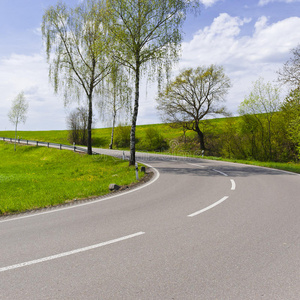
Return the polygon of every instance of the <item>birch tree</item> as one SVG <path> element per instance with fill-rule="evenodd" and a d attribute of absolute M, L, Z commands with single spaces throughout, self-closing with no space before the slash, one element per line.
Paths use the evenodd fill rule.
<path fill-rule="evenodd" d="M 103 88 L 103 93 L 106 101 L 101 101 L 97 103 L 98 108 L 101 116 L 103 120 L 108 122 L 112 126 L 111 137 L 109 148 L 112 149 L 113 147 L 115 126 L 117 121 L 121 122 L 129 116 L 131 116 L 131 98 L 132 90 L 129 82 L 129 78 L 127 73 L 123 66 L 118 64 L 113 64 L 112 67 L 111 72 L 105 81 L 105 84 Z"/>
<path fill-rule="evenodd" d="M 8 114 L 9 119 L 11 123 L 15 125 L 15 142 L 14 149 L 16 152 L 16 147 L 17 131 L 18 125 L 20 122 L 25 123 L 27 118 L 26 116 L 28 109 L 28 103 L 25 98 L 24 92 L 22 92 L 17 95 L 17 97 L 12 101 L 12 105 L 11 109 Z"/>
<path fill-rule="evenodd" d="M 140 96 L 139 92 L 141 75 L 151 70 L 154 73 L 158 73 L 158 78 L 162 74 L 163 66 L 168 72 L 174 62 L 178 59 L 182 37 L 182 26 L 185 19 L 187 10 L 190 8 L 197 10 L 199 6 L 199 2 L 195 0 L 158 0 L 154 1 L 144 0 L 106 0 L 109 11 L 108 19 L 113 21 L 110 30 L 112 38 L 116 41 L 116 45 L 113 56 L 115 60 L 129 69 L 134 79 L 134 100 L 131 126 L 130 145 L 130 165 L 135 164 L 135 133 L 139 107 L 139 100 Z"/>
<path fill-rule="evenodd" d="M 55 92 L 62 91 L 64 96 L 66 106 L 73 98 L 79 100 L 83 96 L 87 98 L 88 116 L 88 154 L 92 154 L 92 133 L 93 111 L 93 103 L 94 95 L 98 93 L 98 88 L 100 84 L 110 72 L 110 62 L 108 54 L 110 47 L 110 39 L 107 33 L 109 24 L 106 20 L 104 23 L 105 7 L 104 1 L 86 0 L 75 8 L 67 7 L 65 3 L 60 2 L 55 6 L 51 6 L 45 13 L 43 17 L 42 30 L 43 37 L 46 42 L 46 50 L 49 67 L 49 76 L 54 86 Z"/>

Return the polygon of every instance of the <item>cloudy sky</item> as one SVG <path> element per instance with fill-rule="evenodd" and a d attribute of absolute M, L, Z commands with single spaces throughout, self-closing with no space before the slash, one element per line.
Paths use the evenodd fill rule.
<path fill-rule="evenodd" d="M 197 16 L 189 15 L 184 26 L 185 37 L 182 47 L 182 57 L 173 74 L 184 68 L 215 64 L 222 65 L 233 83 L 227 98 L 227 107 L 232 113 L 236 114 L 238 106 L 251 89 L 252 83 L 260 77 L 272 82 L 277 79 L 277 72 L 290 57 L 290 50 L 300 44 L 300 0 L 201 0 L 202 4 L 201 14 Z M 51 5 L 57 4 L 57 0 L 0 0 L 0 130 L 12 130 L 13 126 L 9 122 L 7 115 L 11 106 L 11 102 L 19 92 L 23 90 L 29 102 L 29 109 L 27 122 L 19 127 L 20 130 L 53 130 L 66 129 L 66 116 L 71 108 L 65 108 L 61 97 L 53 94 L 53 89 L 48 80 L 48 70 L 40 30 L 43 13 Z M 155 88 L 150 86 L 147 93 L 142 87 L 138 124 L 160 123 L 160 120 L 155 108 Z M 67 3 L 74 4 L 79 0 L 66 0 Z M 98 121 L 95 126 L 102 127 L 106 125 Z"/>

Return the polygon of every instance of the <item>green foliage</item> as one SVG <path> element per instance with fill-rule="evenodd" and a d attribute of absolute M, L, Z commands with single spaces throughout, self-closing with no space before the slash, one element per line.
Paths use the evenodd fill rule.
<path fill-rule="evenodd" d="M 68 131 L 66 130 L 53 130 L 51 131 L 19 131 L 19 137 L 20 139 L 37 141 L 47 142 L 51 142 L 61 144 L 71 145 L 68 139 Z M 14 132 L 12 131 L 0 131 L 0 135 L 1 137 L 14 138 Z"/>
<path fill-rule="evenodd" d="M 104 93 L 105 101 L 101 101 L 97 103 L 98 108 L 100 113 L 100 117 L 110 125 L 112 126 L 111 137 L 111 141 L 109 147 L 112 150 L 114 139 L 114 131 L 116 122 L 128 121 L 127 120 L 131 114 L 131 98 L 132 90 L 130 84 L 129 77 L 124 67 L 120 65 L 115 62 L 112 65 L 111 73 L 109 75 L 106 79 L 106 84 L 103 88 Z"/>
<path fill-rule="evenodd" d="M 88 111 L 85 107 L 80 107 L 70 113 L 67 119 L 68 126 L 69 128 L 69 140 L 71 144 L 75 143 L 77 145 L 83 145 L 87 146 L 88 128 Z"/>
<path fill-rule="evenodd" d="M 239 112 L 243 117 L 242 131 L 246 137 L 248 152 L 254 159 L 261 160 L 274 160 L 276 156 L 274 145 L 276 137 L 275 132 L 275 114 L 279 111 L 281 103 L 279 89 L 278 87 L 274 86 L 270 83 L 264 83 L 263 79 L 259 78 L 254 84 L 251 92 L 239 106 Z"/>
<path fill-rule="evenodd" d="M 296 89 L 291 91 L 290 93 L 285 100 L 285 101 L 282 106 L 282 111 L 288 137 L 291 142 L 297 150 L 299 158 L 300 158 L 300 89 L 298 88 Z"/>
<path fill-rule="evenodd" d="M 182 71 L 175 79 L 175 80 L 169 83 L 164 91 L 160 93 L 157 99 L 158 104 L 158 108 L 164 121 L 170 123 L 176 123 L 187 130 L 195 131 L 198 135 L 200 145 L 200 149 L 205 150 L 204 135 L 199 122 L 208 115 L 221 114 L 226 115 L 226 109 L 222 104 L 230 86 L 230 80 L 225 74 L 221 66 L 212 65 L 208 67 L 199 67 L 195 69 L 191 68 Z"/>
<path fill-rule="evenodd" d="M 145 137 L 137 144 L 137 148 L 138 150 L 149 151 L 164 151 L 168 149 L 169 147 L 167 142 L 163 136 L 158 129 L 153 127 L 150 127 L 145 130 Z"/>
<path fill-rule="evenodd" d="M 200 125 L 204 133 L 207 148 L 205 155 L 232 159 L 253 160 L 265 161 L 260 144 L 260 130 L 257 131 L 258 124 L 255 117 L 250 115 L 236 117 L 212 119 L 201 121 Z M 149 145 L 144 147 L 143 143 L 147 140 L 147 133 L 151 127 L 166 141 L 169 147 L 165 152 L 169 151 L 175 154 L 201 155 L 197 134 L 191 131 L 186 131 L 179 127 L 173 126 L 173 124 L 157 124 L 153 125 L 145 125 L 137 126 L 137 137 L 138 135 L 137 149 L 145 151 L 154 151 Z M 272 122 L 272 156 L 274 161 L 281 162 L 299 161 L 297 149 L 298 145 L 292 138 L 288 130 L 289 126 L 284 113 L 280 111 L 273 115 Z M 67 131 L 24 132 L 19 132 L 21 138 L 27 139 L 60 143 L 67 144 Z M 93 145 L 99 147 L 109 148 L 111 128 L 93 129 Z M 120 127 L 119 141 L 117 149 L 129 149 L 130 126 L 124 129 Z M 14 132 L 0 132 L 0 136 L 10 137 L 14 138 Z"/>
<path fill-rule="evenodd" d="M 115 183 L 121 186 L 129 184 L 136 181 L 134 168 L 129 168 L 127 162 L 106 156 L 91 156 L 75 153 L 71 151 L 53 149 L 44 147 L 18 146 L 18 152 L 12 151 L 13 145 L 2 142 L 0 142 L 0 155 L 1 159 L 0 172 L 0 215 L 9 213 L 25 211 L 27 210 L 61 204 L 73 199 L 79 199 L 106 194 L 109 192 L 108 187 L 110 183 Z M 140 177 L 144 176 L 140 173 Z"/>
<path fill-rule="evenodd" d="M 107 48 L 109 49 L 109 40 L 106 33 L 107 30 L 103 21 L 104 7 L 100 1 L 89 0 L 83 2 L 74 9 L 59 1 L 55 6 L 48 7 L 43 17 L 42 30 L 43 37 L 46 43 L 46 52 L 49 64 L 49 72 L 50 78 L 54 86 L 55 92 L 62 90 L 65 97 L 65 101 L 68 101 L 75 96 L 79 98 L 82 93 L 89 95 L 94 88 L 98 85 L 107 74 L 109 63 L 107 59 Z"/>
<path fill-rule="evenodd" d="M 253 83 L 252 91 L 250 93 L 239 106 L 239 111 L 240 115 L 244 115 L 248 114 L 253 115 L 260 115 L 264 114 L 264 117 L 270 117 L 276 112 L 280 109 L 281 104 L 280 93 L 279 87 L 273 86 L 270 82 L 264 83 L 264 78 L 260 78 Z"/>
<path fill-rule="evenodd" d="M 11 123 L 15 125 L 15 141 L 17 137 L 17 130 L 19 122 L 21 122 L 25 123 L 26 119 L 26 115 L 28 108 L 28 103 L 25 98 L 24 93 L 25 92 L 22 92 L 18 94 L 17 97 L 13 100 L 11 109 L 8 114 L 9 119 Z M 15 144 L 14 150 L 16 151 L 16 141 Z"/>
<path fill-rule="evenodd" d="M 114 143 L 117 148 L 129 148 L 130 144 L 130 134 L 131 130 L 130 126 L 126 126 L 118 125 L 115 130 L 115 134 Z"/>
<path fill-rule="evenodd" d="M 153 67 L 152 71 L 157 72 L 164 64 L 167 69 L 171 67 L 171 63 L 178 58 L 180 47 L 182 40 L 182 28 L 188 8 L 193 8 L 197 10 L 199 6 L 199 1 L 186 0 L 160 0 L 156 1 L 140 0 L 126 1 L 128 0 L 110 0 L 106 2 L 108 10 L 107 18 L 110 23 L 110 33 L 112 37 L 117 43 L 114 44 L 114 58 L 121 63 L 134 71 L 134 77 L 141 67 L 145 71 L 149 72 L 149 67 Z"/>
<path fill-rule="evenodd" d="M 93 100 L 94 94 L 98 93 L 100 84 L 109 73 L 111 62 L 108 53 L 111 49 L 111 40 L 107 33 L 108 27 L 108 23 L 104 21 L 104 17 L 106 10 L 104 3 L 102 1 L 88 0 L 80 4 L 74 9 L 61 2 L 47 9 L 43 17 L 42 30 L 42 34 L 46 44 L 47 59 L 49 64 L 49 76 L 53 84 L 55 92 L 62 91 L 66 103 L 74 98 L 80 100 L 84 94 L 87 100 L 86 105 L 89 111 L 88 120 L 88 153 L 92 155 L 92 139 L 91 132 L 93 120 Z"/>
<path fill-rule="evenodd" d="M 26 115 L 28 108 L 28 103 L 25 98 L 24 92 L 22 92 L 17 95 L 17 96 L 12 102 L 12 106 L 10 111 L 9 112 L 8 116 L 11 123 L 17 126 L 19 124 L 18 123 L 22 122 L 25 123 L 26 119 Z"/>
<path fill-rule="evenodd" d="M 135 165 L 136 124 L 139 106 L 139 96 L 140 78 L 143 73 L 158 74 L 159 84 L 161 83 L 163 69 L 168 75 L 174 62 L 178 60 L 182 38 L 182 26 L 186 16 L 187 9 L 194 6 L 195 10 L 199 7 L 199 1 L 193 0 L 160 0 L 156 1 L 142 0 L 107 0 L 106 5 L 108 11 L 107 18 L 107 23 L 110 23 L 109 29 L 109 33 L 115 42 L 113 52 L 113 58 L 119 63 L 131 70 L 135 88 L 130 140 L 130 164 Z"/>

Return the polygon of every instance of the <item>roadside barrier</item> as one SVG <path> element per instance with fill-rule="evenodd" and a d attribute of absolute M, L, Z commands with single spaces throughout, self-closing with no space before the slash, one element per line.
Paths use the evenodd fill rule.
<path fill-rule="evenodd" d="M 29 140 L 17 139 L 16 142 L 19 144 L 23 144 L 37 146 L 42 146 L 50 148 L 56 148 L 61 150 L 65 149 L 72 150 L 75 152 L 81 152 L 88 153 L 87 148 L 79 147 L 75 145 L 67 145 L 54 143 L 38 141 Z M 1 140 L 9 142 L 14 143 L 16 139 L 12 138 L 0 137 L 0 141 Z M 93 152 L 91 153 L 97 155 L 99 153 Z"/>

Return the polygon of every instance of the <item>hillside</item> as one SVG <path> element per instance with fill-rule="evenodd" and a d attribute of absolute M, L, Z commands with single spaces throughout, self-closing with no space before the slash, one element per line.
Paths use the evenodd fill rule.
<path fill-rule="evenodd" d="M 18 131 L 18 136 L 20 139 L 31 140 L 35 140 L 39 141 L 70 145 L 70 141 L 68 139 L 68 130 L 51 130 L 49 131 Z M 150 125 L 138 125 L 136 129 L 136 136 L 139 142 L 140 141 L 146 138 L 147 129 L 152 128 L 158 131 L 162 136 L 168 143 L 183 136 L 183 130 L 180 128 L 175 128 L 167 124 L 152 124 Z M 108 148 L 109 146 L 111 135 L 111 128 L 101 128 L 97 129 L 93 129 L 92 135 L 93 137 L 93 147 L 99 147 Z M 214 119 L 203 121 L 210 126 L 208 127 L 215 127 L 222 128 L 224 123 L 227 118 L 222 118 L 218 119 Z M 15 131 L 0 131 L 0 137 L 15 138 Z M 196 136 L 194 132 L 188 131 L 185 135 L 190 138 L 194 138 Z M 235 118 L 229 118 L 234 120 Z"/>

